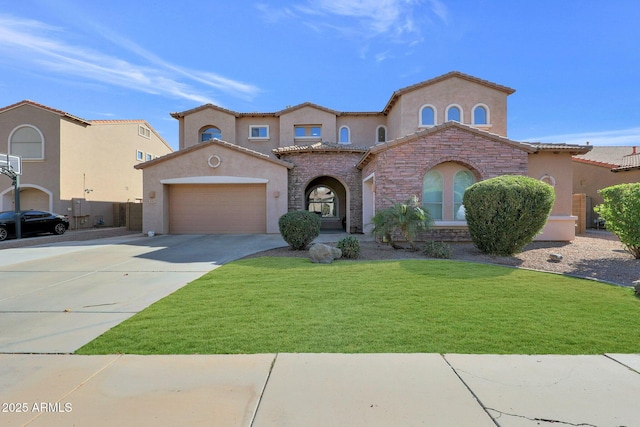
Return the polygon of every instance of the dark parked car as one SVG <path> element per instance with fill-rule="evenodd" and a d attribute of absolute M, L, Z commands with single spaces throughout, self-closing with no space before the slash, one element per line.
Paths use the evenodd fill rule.
<path fill-rule="evenodd" d="M 69 227 L 69 222 L 67 217 L 53 213 L 44 211 L 29 210 L 20 212 L 21 224 L 21 234 L 24 236 L 45 233 L 64 234 Z M 15 220 L 16 216 L 14 211 L 0 212 L 0 241 L 16 236 L 15 225 Z"/>

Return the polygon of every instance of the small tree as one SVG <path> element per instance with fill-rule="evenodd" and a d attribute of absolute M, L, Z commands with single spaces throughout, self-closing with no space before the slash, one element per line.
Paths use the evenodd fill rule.
<path fill-rule="evenodd" d="M 279 219 L 279 230 L 284 240 L 295 250 L 305 250 L 311 242 L 318 236 L 320 231 L 321 221 L 317 214 L 307 211 L 302 210 L 289 212 L 283 215 Z"/>
<path fill-rule="evenodd" d="M 555 200 L 555 193 L 551 186 L 536 179 L 524 176 L 501 176 L 476 183 L 468 188 L 463 197 L 466 219 L 473 242 L 482 252 L 495 255 L 512 255 L 521 251 L 524 246 L 532 241 L 545 225 Z"/>
<path fill-rule="evenodd" d="M 402 237 L 407 241 L 414 250 L 417 250 L 414 240 L 418 231 L 425 231 L 429 229 L 432 221 L 429 213 L 420 207 L 417 196 L 413 196 L 404 203 L 395 203 L 391 206 L 377 212 L 372 219 L 373 228 L 372 234 L 387 241 L 395 249 L 402 249 L 394 240 L 394 235 L 399 232 Z"/>
<path fill-rule="evenodd" d="M 615 234 L 625 246 L 626 250 L 633 255 L 635 259 L 640 259 L 640 183 L 633 183 L 629 184 L 622 184 L 611 186 L 598 191 L 603 197 L 604 203 L 593 208 L 605 222 L 607 229 Z"/>

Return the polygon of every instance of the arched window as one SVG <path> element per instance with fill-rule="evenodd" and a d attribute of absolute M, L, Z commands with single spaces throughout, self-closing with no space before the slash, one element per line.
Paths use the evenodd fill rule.
<path fill-rule="evenodd" d="M 387 138 L 387 130 L 385 126 L 378 126 L 377 130 L 376 131 L 376 142 L 378 143 L 382 143 L 386 142 Z"/>
<path fill-rule="evenodd" d="M 434 126 L 436 122 L 436 115 L 435 108 L 429 105 L 426 105 L 421 108 L 420 113 L 420 126 Z"/>
<path fill-rule="evenodd" d="M 338 217 L 338 208 L 337 204 L 338 200 L 335 193 L 331 188 L 324 186 L 319 186 L 312 188 L 307 197 L 307 210 L 314 213 L 323 218 L 334 217 Z"/>
<path fill-rule="evenodd" d="M 447 121 L 453 121 L 462 122 L 462 115 L 461 108 L 457 106 L 450 106 L 447 110 Z"/>
<path fill-rule="evenodd" d="M 466 189 L 474 183 L 475 179 L 472 173 L 467 170 L 460 170 L 454 175 L 453 186 L 453 219 L 457 221 L 465 221 L 465 212 L 463 204 L 463 196 Z"/>
<path fill-rule="evenodd" d="M 430 214 L 433 220 L 443 220 L 443 177 L 441 173 L 437 171 L 430 171 L 425 174 L 423 181 L 423 195 L 422 200 L 423 206 Z"/>
<path fill-rule="evenodd" d="M 489 118 L 488 109 L 486 106 L 482 105 L 478 105 L 474 107 L 473 112 L 473 123 L 477 125 L 484 125 L 489 124 Z"/>
<path fill-rule="evenodd" d="M 22 157 L 24 159 L 34 159 L 39 160 L 44 159 L 44 139 L 42 134 L 39 129 L 30 125 L 24 125 L 15 129 L 12 133 L 9 139 L 9 154 Z"/>
<path fill-rule="evenodd" d="M 350 142 L 350 129 L 346 126 L 342 126 L 339 131 L 339 143 L 344 144 L 349 144 Z"/>
<path fill-rule="evenodd" d="M 214 139 L 218 139 L 221 140 L 222 138 L 222 133 L 220 129 L 216 127 L 211 127 L 204 129 L 201 134 L 201 138 L 200 141 L 203 142 L 209 141 Z"/>

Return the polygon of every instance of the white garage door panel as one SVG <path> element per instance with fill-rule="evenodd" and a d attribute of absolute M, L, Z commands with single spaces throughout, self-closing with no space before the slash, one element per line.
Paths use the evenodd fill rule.
<path fill-rule="evenodd" d="M 266 186 L 262 184 L 218 184 L 214 185 L 191 184 L 187 185 L 169 185 L 169 196 L 170 210 L 169 215 L 170 233 L 177 234 L 224 234 L 247 233 L 266 233 Z"/>

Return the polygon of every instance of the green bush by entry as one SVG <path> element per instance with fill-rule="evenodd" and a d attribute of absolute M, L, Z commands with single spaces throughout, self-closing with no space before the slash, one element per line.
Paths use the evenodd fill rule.
<path fill-rule="evenodd" d="M 360 243 L 357 238 L 352 236 L 347 237 L 343 238 L 338 241 L 337 246 L 342 252 L 342 257 L 344 258 L 355 259 L 359 257 L 360 251 Z"/>
<path fill-rule="evenodd" d="M 319 235 L 321 223 L 321 220 L 317 214 L 307 211 L 302 210 L 289 212 L 283 215 L 279 219 L 279 230 L 284 240 L 295 250 L 305 250 L 311 242 Z"/>
<path fill-rule="evenodd" d="M 520 252 L 524 246 L 532 241 L 545 225 L 555 200 L 555 191 L 550 185 L 530 177 L 522 176 L 501 176 L 476 183 L 468 188 L 463 197 L 466 219 L 473 242 L 484 253 L 507 256 Z"/>
<path fill-rule="evenodd" d="M 625 246 L 627 251 L 633 255 L 635 259 L 640 259 L 640 183 L 630 183 L 611 186 L 598 191 L 603 197 L 604 203 L 593 208 L 605 221 L 607 229 L 615 234 Z"/>

